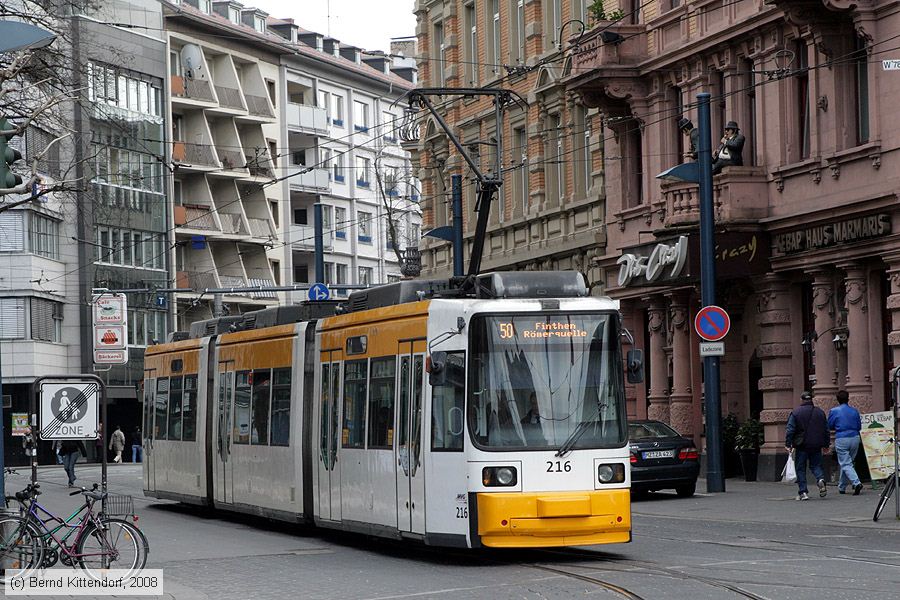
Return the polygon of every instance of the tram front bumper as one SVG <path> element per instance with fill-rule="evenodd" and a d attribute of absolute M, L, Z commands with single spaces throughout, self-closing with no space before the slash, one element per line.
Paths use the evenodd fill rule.
<path fill-rule="evenodd" d="M 541 547 L 586 545 L 630 542 L 631 533 L 630 492 L 627 488 L 584 492 L 506 493 L 477 493 L 478 532 L 485 547 Z"/>

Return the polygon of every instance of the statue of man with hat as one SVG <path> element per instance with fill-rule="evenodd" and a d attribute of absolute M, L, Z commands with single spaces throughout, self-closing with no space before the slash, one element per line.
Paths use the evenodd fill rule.
<path fill-rule="evenodd" d="M 724 134 L 717 149 L 713 154 L 713 174 L 719 174 L 724 167 L 732 165 L 739 166 L 743 166 L 742 152 L 745 141 L 745 137 L 740 132 L 738 125 L 735 121 L 728 121 L 725 126 L 724 130 Z"/>

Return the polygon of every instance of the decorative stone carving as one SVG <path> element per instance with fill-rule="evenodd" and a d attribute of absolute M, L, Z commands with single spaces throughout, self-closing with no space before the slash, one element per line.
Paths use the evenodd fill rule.
<path fill-rule="evenodd" d="M 825 312 L 829 315 L 834 315 L 834 306 L 832 301 L 833 295 L 833 290 L 831 285 L 816 281 L 813 285 L 812 297 L 814 309 L 814 318 L 820 313 Z"/>
<path fill-rule="evenodd" d="M 775 181 L 776 188 L 779 193 L 781 193 L 784 191 L 785 183 L 783 178 L 779 176 L 777 176 L 774 181 Z"/>
<path fill-rule="evenodd" d="M 810 174 L 814 183 L 818 185 L 821 181 L 821 169 L 817 167 L 810 170 Z"/>
<path fill-rule="evenodd" d="M 861 312 L 867 312 L 867 286 L 865 280 L 861 277 L 855 278 L 848 277 L 845 281 L 846 299 L 847 307 L 859 305 Z"/>
<path fill-rule="evenodd" d="M 772 376 L 770 377 L 764 377 L 759 380 L 758 389 L 761 391 L 790 390 L 793 386 L 793 378 L 790 376 Z"/>
<path fill-rule="evenodd" d="M 763 410 L 760 416 L 760 421 L 764 424 L 781 424 L 786 423 L 792 411 L 791 409 L 766 409 L 768 410 Z"/>
<path fill-rule="evenodd" d="M 840 164 L 836 162 L 832 162 L 829 166 L 831 173 L 831 177 L 836 180 L 840 178 Z"/>
<path fill-rule="evenodd" d="M 881 166 L 881 153 L 875 153 L 869 156 L 872 162 L 872 166 L 874 170 L 879 170 Z"/>
<path fill-rule="evenodd" d="M 783 357 L 789 357 L 793 355 L 791 344 L 789 343 L 779 343 L 766 343 L 760 344 L 757 348 L 757 356 L 761 359 Z"/>

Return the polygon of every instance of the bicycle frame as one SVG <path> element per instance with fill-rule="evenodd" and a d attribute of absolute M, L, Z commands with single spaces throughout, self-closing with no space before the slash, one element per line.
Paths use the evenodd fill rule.
<path fill-rule="evenodd" d="M 60 552 L 73 559 L 83 558 L 95 554 L 80 554 L 74 551 L 79 541 L 85 532 L 87 523 L 92 523 L 95 527 L 99 527 L 96 515 L 93 511 L 94 500 L 87 500 L 66 519 L 59 518 L 37 502 L 36 498 L 32 497 L 26 512 L 25 518 L 39 528 L 42 537 L 45 541 L 46 548 L 58 548 Z M 69 530 L 61 537 L 57 537 L 56 533 L 65 527 Z M 67 540 L 75 533 L 75 537 L 70 546 L 66 544 Z M 48 523 L 56 523 L 52 529 L 48 527 Z M 46 515 L 46 519 L 42 518 L 38 511 Z M 77 524 L 70 523 L 79 517 Z M 48 538 L 52 539 L 54 546 L 50 544 Z M 87 508 L 87 513 L 81 516 Z"/>

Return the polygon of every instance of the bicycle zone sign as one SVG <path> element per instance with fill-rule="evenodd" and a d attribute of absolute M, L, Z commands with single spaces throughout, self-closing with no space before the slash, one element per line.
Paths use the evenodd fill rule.
<path fill-rule="evenodd" d="M 63 440 L 96 439 L 98 435 L 100 388 L 99 383 L 80 380 L 59 380 L 40 383 L 40 439 L 45 440 Z"/>

